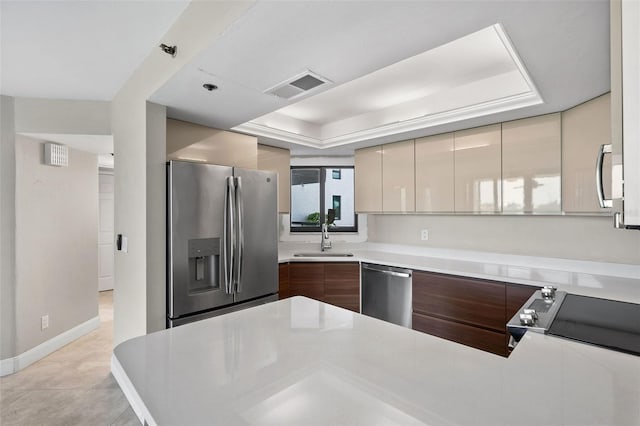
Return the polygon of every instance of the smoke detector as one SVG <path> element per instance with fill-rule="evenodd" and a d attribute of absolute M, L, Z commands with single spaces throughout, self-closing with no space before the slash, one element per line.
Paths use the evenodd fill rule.
<path fill-rule="evenodd" d="M 276 85 L 264 91 L 265 94 L 270 94 L 280 98 L 290 100 L 317 90 L 324 85 L 331 83 L 330 80 L 308 70 Z"/>

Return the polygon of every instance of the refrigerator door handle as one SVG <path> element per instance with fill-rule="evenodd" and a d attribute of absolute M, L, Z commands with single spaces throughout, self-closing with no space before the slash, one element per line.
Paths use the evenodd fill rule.
<path fill-rule="evenodd" d="M 244 240 L 243 206 L 242 183 L 241 177 L 236 177 L 236 201 L 237 227 L 238 231 L 237 236 L 237 244 L 236 265 L 233 267 L 237 275 L 236 280 L 236 290 L 239 294 L 242 289 L 241 289 L 243 266 Z"/>
<path fill-rule="evenodd" d="M 597 159 L 596 166 L 596 187 L 598 198 L 599 204 L 601 208 L 609 208 L 613 207 L 613 199 L 606 199 L 604 194 L 603 175 L 603 162 L 605 154 L 612 154 L 612 144 L 604 144 L 600 146 L 600 147 Z"/>
<path fill-rule="evenodd" d="M 228 294 L 232 294 L 233 278 L 234 252 L 235 250 L 234 225 L 234 216 L 235 190 L 233 181 L 233 177 L 227 177 L 226 180 L 224 217 L 223 244 L 223 268 L 225 291 Z"/>

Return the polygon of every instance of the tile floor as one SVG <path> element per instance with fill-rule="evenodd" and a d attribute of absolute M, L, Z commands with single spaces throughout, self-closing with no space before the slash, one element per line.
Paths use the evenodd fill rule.
<path fill-rule="evenodd" d="M 99 294 L 99 312 L 101 324 L 98 329 L 86 335 L 15 374 L 0 378 L 0 426 L 19 425 L 140 425 L 137 418 L 110 372 L 110 361 L 113 338 L 113 312 L 112 291 L 106 291 Z"/>

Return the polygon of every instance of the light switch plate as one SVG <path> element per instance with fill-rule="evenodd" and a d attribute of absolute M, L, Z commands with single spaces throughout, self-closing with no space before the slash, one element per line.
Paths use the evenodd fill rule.
<path fill-rule="evenodd" d="M 128 253 L 128 239 L 126 236 L 122 236 L 121 251 L 125 253 Z"/>

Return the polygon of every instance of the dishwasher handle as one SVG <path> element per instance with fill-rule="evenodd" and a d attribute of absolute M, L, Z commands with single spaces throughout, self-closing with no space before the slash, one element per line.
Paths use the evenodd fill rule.
<path fill-rule="evenodd" d="M 410 273 L 398 272 L 387 270 L 375 268 L 363 264 L 362 267 L 364 269 L 389 275 L 397 277 L 408 278 L 412 277 Z"/>

